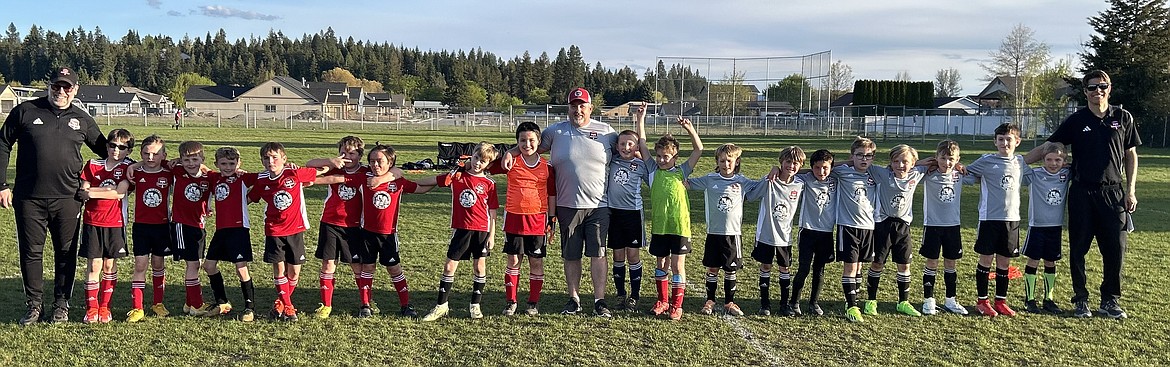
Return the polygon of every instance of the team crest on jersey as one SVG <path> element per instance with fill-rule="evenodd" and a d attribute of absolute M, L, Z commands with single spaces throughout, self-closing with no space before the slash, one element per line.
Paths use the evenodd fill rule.
<path fill-rule="evenodd" d="M 614 181 L 620 185 L 625 185 L 629 183 L 629 172 L 624 168 L 620 168 L 614 172 Z"/>
<path fill-rule="evenodd" d="M 112 172 L 114 173 L 113 174 L 115 179 L 121 179 L 124 171 L 120 168 L 116 170 Z"/>
<path fill-rule="evenodd" d="M 375 194 L 372 200 L 372 204 L 376 209 L 383 210 L 389 207 L 391 203 L 391 196 L 387 192 L 379 191 L 375 193 Z"/>
<path fill-rule="evenodd" d="M 1006 175 L 1001 178 L 1001 180 L 1000 185 L 1002 190 L 1008 190 L 1012 189 L 1014 182 L 1014 177 L 1010 175 Z"/>
<path fill-rule="evenodd" d="M 1049 190 L 1045 198 L 1045 202 L 1050 205 L 1060 205 L 1063 201 L 1062 192 L 1058 189 L 1053 189 Z"/>
<path fill-rule="evenodd" d="M 875 186 L 876 184 L 876 183 L 872 177 L 873 176 L 867 176 L 866 185 L 871 186 Z"/>
<path fill-rule="evenodd" d="M 342 200 L 348 201 L 355 197 L 357 192 L 355 188 L 344 185 L 339 185 L 338 190 L 338 194 Z"/>
<path fill-rule="evenodd" d="M 68 123 L 68 126 L 73 130 L 80 130 L 80 121 L 72 117 Z"/>
<path fill-rule="evenodd" d="M 633 162 L 631 163 L 630 164 L 631 170 L 637 170 L 639 166 L 638 163 L 634 162 Z"/>
<path fill-rule="evenodd" d="M 100 183 L 99 187 L 109 188 L 113 188 L 117 186 L 116 182 L 112 179 L 105 179 Z"/>
<path fill-rule="evenodd" d="M 149 188 L 143 193 L 142 198 L 143 202 L 146 206 L 151 208 L 155 208 L 162 204 L 162 194 L 160 190 L 155 188 Z"/>
<path fill-rule="evenodd" d="M 723 213 L 727 213 L 733 208 L 734 204 L 733 200 L 730 196 L 724 195 L 718 199 L 717 211 L 718 210 Z"/>
<path fill-rule="evenodd" d="M 397 192 L 399 188 L 398 188 L 396 183 L 392 182 L 391 182 L 387 184 L 387 190 L 392 193 L 395 192 Z"/>
<path fill-rule="evenodd" d="M 907 201 L 904 195 L 898 194 L 891 199 L 891 204 L 894 209 L 900 211 L 904 210 L 907 204 Z"/>
<path fill-rule="evenodd" d="M 1067 182 L 1067 175 L 1068 174 L 1062 173 L 1058 175 L 1059 182 Z"/>
<path fill-rule="evenodd" d="M 296 183 L 294 179 L 290 178 L 285 178 L 281 183 L 282 186 L 287 189 L 290 189 L 294 187 Z"/>
<path fill-rule="evenodd" d="M 169 179 L 161 177 L 160 176 L 157 180 L 156 185 L 158 187 L 161 189 L 166 189 L 169 185 Z"/>
<path fill-rule="evenodd" d="M 790 212 L 788 207 L 782 203 L 778 203 L 772 207 L 772 211 L 771 216 L 774 221 L 783 222 L 787 220 Z"/>
<path fill-rule="evenodd" d="M 953 187 L 945 186 L 940 189 L 938 194 L 938 198 L 941 202 L 948 203 L 953 202 L 956 197 Z"/>
<path fill-rule="evenodd" d="M 192 202 L 198 201 L 202 195 L 203 191 L 199 188 L 201 187 L 195 183 L 191 183 L 185 187 L 183 192 L 186 199 Z"/>
<path fill-rule="evenodd" d="M 215 192 L 215 201 L 221 201 L 226 200 L 230 192 L 228 184 L 224 183 L 219 183 L 221 184 L 216 185 Z"/>
<path fill-rule="evenodd" d="M 589 136 L 590 139 L 596 140 L 597 138 L 597 132 L 593 131 L 591 131 L 588 136 Z"/>
<path fill-rule="evenodd" d="M 789 201 L 794 200 L 795 200 L 798 198 L 799 194 L 799 192 L 795 190 L 791 190 L 788 196 Z"/>
<path fill-rule="evenodd" d="M 292 205 L 293 201 L 293 196 L 289 192 L 281 190 L 274 194 L 273 201 L 274 205 L 277 209 L 282 211 L 288 208 Z"/>
<path fill-rule="evenodd" d="M 830 177 L 826 179 L 827 192 L 834 192 L 837 185 L 837 179 L 835 178 Z"/>
<path fill-rule="evenodd" d="M 459 195 L 459 202 L 462 207 L 467 208 L 471 208 L 475 204 L 477 200 L 477 196 L 476 192 L 469 189 L 464 189 Z"/>

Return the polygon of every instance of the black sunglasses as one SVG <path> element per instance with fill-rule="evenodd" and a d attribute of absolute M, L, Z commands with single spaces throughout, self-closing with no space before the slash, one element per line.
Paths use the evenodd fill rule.
<path fill-rule="evenodd" d="M 130 150 L 132 146 L 119 144 L 111 142 L 107 144 L 108 148 L 116 148 L 120 150 Z"/>
<path fill-rule="evenodd" d="M 62 91 L 60 90 L 71 91 L 75 87 L 70 85 L 53 84 L 52 86 L 51 84 L 51 88 L 56 91 Z"/>
<path fill-rule="evenodd" d="M 1098 84 L 1090 84 L 1085 86 L 1085 90 L 1087 91 L 1102 90 L 1106 90 L 1110 87 L 1110 83 L 1100 83 Z"/>

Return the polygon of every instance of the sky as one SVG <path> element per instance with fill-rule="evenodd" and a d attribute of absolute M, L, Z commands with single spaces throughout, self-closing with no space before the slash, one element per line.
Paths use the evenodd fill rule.
<path fill-rule="evenodd" d="M 899 72 L 908 72 L 912 80 L 932 80 L 939 69 L 954 68 L 960 71 L 963 94 L 977 94 L 986 84 L 986 72 L 980 67 L 1016 24 L 1022 24 L 1034 30 L 1036 39 L 1049 45 L 1053 59 L 1072 59 L 1074 70 L 1080 66 L 1076 55 L 1093 32 L 1087 20 L 1109 7 L 1105 0 L 986 0 L 974 2 L 910 0 L 734 0 L 716 1 L 670 0 L 573 2 L 525 0 L 340 1 L 272 0 L 130 0 L 88 1 L 60 0 L 51 3 L 58 11 L 46 12 L 43 2 L 19 1 L 4 5 L 7 15 L 31 14 L 10 20 L 24 36 L 32 25 L 63 33 L 78 26 L 92 31 L 96 27 L 115 40 L 133 28 L 142 35 L 201 36 L 224 29 L 229 39 L 264 37 L 273 29 L 293 38 L 331 28 L 339 38 L 385 42 L 426 50 L 468 50 L 477 47 L 507 60 L 528 50 L 534 58 L 546 51 L 554 59 L 559 49 L 577 44 L 589 66 L 599 62 L 608 68 L 632 67 L 640 74 L 662 57 L 692 57 L 683 62 L 703 68 L 708 58 L 788 57 L 831 51 L 831 61 L 840 60 L 852 68 L 854 79 L 894 79 Z M 761 80 L 777 79 L 802 69 L 799 63 L 791 59 L 735 62 L 736 70 L 758 74 Z M 709 71 L 712 80 L 728 74 L 729 62 L 715 60 Z"/>

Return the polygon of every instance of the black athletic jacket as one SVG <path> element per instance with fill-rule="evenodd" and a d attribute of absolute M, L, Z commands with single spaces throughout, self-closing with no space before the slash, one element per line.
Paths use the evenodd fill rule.
<path fill-rule="evenodd" d="M 80 151 L 83 143 L 101 158 L 107 157 L 106 140 L 93 118 L 75 104 L 64 110 L 58 110 L 45 96 L 18 104 L 6 118 L 0 131 L 0 186 L 0 190 L 8 187 L 8 167 L 13 145 L 19 142 L 16 161 L 17 175 L 13 191 L 14 198 L 62 198 L 75 196 L 79 188 L 79 177 L 84 163 Z"/>

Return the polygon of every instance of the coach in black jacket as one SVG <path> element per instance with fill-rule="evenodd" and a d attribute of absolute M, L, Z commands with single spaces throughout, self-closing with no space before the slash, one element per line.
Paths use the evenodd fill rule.
<path fill-rule="evenodd" d="M 0 208 L 15 208 L 20 263 L 28 313 L 19 320 L 21 326 L 39 322 L 42 313 L 43 273 L 42 257 L 47 231 L 52 234 L 55 266 L 53 322 L 67 322 L 69 304 L 77 265 L 79 217 L 82 204 L 77 197 L 79 186 L 79 175 L 84 163 L 80 151 L 82 143 L 103 158 L 107 156 L 105 139 L 93 118 L 80 108 L 72 105 L 78 89 L 78 80 L 74 71 L 68 68 L 60 68 L 54 71 L 48 96 L 21 103 L 5 118 L 0 137 Z M 14 187 L 8 185 L 7 171 L 13 145 L 19 142 Z"/>

